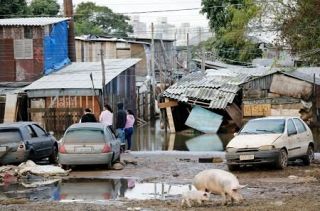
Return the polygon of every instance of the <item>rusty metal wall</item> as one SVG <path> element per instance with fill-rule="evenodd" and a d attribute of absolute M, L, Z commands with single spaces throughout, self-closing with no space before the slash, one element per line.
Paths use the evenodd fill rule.
<path fill-rule="evenodd" d="M 24 39 L 24 26 L 20 27 L 0 27 L 0 82 L 11 81 L 33 81 L 39 78 L 43 75 L 43 68 L 44 64 L 43 59 L 43 41 L 44 31 L 42 27 L 36 27 L 30 26 L 33 31 L 33 59 L 14 59 L 14 39 Z"/>

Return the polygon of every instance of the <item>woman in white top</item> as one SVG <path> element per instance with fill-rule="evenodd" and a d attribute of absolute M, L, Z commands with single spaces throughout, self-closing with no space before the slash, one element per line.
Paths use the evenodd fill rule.
<path fill-rule="evenodd" d="M 104 111 L 100 114 L 99 121 L 109 127 L 112 132 L 113 132 L 113 127 L 112 129 L 113 121 L 113 112 L 110 106 L 111 105 L 105 104 L 104 109 Z"/>

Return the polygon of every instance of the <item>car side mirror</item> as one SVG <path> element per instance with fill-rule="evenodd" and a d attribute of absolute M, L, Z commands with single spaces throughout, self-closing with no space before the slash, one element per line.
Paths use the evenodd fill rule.
<path fill-rule="evenodd" d="M 54 135 L 54 132 L 53 131 L 49 131 L 49 133 L 48 134 L 52 136 Z"/>
<path fill-rule="evenodd" d="M 289 132 L 288 130 L 288 136 L 291 136 L 297 134 L 297 131 L 293 132 Z"/>

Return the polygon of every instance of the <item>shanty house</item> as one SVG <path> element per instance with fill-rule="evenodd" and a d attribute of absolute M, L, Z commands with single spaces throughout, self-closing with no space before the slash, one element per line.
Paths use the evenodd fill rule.
<path fill-rule="evenodd" d="M 60 18 L 40 17 L 38 18 L 20 18 L 0 19 L 0 82 L 27 81 L 31 82 L 39 78 L 43 75 L 51 73 L 51 72 L 59 69 L 70 62 L 68 55 L 68 18 Z"/>
<path fill-rule="evenodd" d="M 243 114 L 244 118 L 250 118 L 270 115 L 275 116 L 281 115 L 300 116 L 308 123 L 315 123 L 319 121 L 320 101 L 320 68 L 316 67 L 306 67 L 304 68 L 299 68 L 292 70 L 287 70 L 283 69 L 282 71 L 276 72 L 248 81 L 242 85 L 243 95 Z"/>
<path fill-rule="evenodd" d="M 102 71 L 100 62 L 77 62 L 69 65 L 59 71 L 43 77 L 24 88 L 30 100 L 30 107 L 29 111 L 31 120 L 39 122 L 49 130 L 54 131 L 59 135 L 62 135 L 66 128 L 70 125 L 78 121 L 85 108 L 91 108 L 97 119 L 101 111 L 101 102 L 100 98 L 102 91 Z M 105 88 L 106 92 L 104 98 L 106 103 L 110 104 L 115 110 L 117 102 L 123 102 L 125 107 L 136 111 L 135 76 L 135 66 L 139 61 L 139 59 L 105 59 Z"/>

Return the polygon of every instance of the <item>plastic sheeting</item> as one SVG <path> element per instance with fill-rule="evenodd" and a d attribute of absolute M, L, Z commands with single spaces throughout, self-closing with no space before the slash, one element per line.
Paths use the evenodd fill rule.
<path fill-rule="evenodd" d="M 44 74 L 46 75 L 51 73 L 60 69 L 65 65 L 70 63 L 70 59 L 68 57 L 68 26 L 67 21 L 63 21 L 52 25 L 52 29 L 49 35 L 44 37 Z"/>

